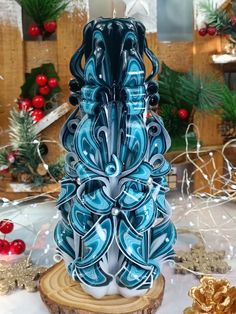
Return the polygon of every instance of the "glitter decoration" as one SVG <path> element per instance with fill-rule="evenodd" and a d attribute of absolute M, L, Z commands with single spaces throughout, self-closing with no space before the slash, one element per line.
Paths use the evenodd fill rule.
<path fill-rule="evenodd" d="M 229 281 L 225 279 L 217 279 L 213 277 L 204 276 L 200 281 L 200 285 L 197 287 L 192 287 L 189 292 L 189 296 L 193 299 L 193 303 L 191 308 L 185 309 L 184 314 L 207 314 L 207 313 L 211 314 L 236 313 L 236 286 L 231 286 Z"/>
<path fill-rule="evenodd" d="M 25 257 L 12 264 L 5 261 L 0 261 L 0 295 L 4 295 L 17 288 L 24 289 L 28 292 L 33 292 L 37 290 L 37 280 L 42 273 L 47 269 L 44 267 L 38 267 L 33 265 L 32 261 L 29 258 Z"/>

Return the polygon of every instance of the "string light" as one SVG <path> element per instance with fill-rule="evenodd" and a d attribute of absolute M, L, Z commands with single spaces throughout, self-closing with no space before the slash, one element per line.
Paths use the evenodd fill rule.
<path fill-rule="evenodd" d="M 235 252 L 235 246 L 233 233 L 235 229 L 232 225 L 236 220 L 236 215 L 228 215 L 223 211 L 221 216 L 217 211 L 224 205 L 236 199 L 236 183 L 233 174 L 236 173 L 236 168 L 226 156 L 226 149 L 230 148 L 236 148 L 236 139 L 231 140 L 222 146 L 212 147 L 203 147 L 200 143 L 200 134 L 197 126 L 190 124 L 187 129 L 185 135 L 185 140 L 186 144 L 185 151 L 174 158 L 171 162 L 172 164 L 181 157 L 186 156 L 187 161 L 193 166 L 190 172 L 187 168 L 184 169 L 181 184 L 181 196 L 171 200 L 173 215 L 173 219 L 176 226 L 185 226 L 192 233 L 197 232 L 203 243 L 208 249 L 215 245 L 208 237 L 214 233 L 215 238 L 223 240 L 222 243 L 227 243 L 227 259 L 233 259 Z M 41 245 L 41 254 L 36 258 L 36 263 L 42 263 L 46 255 L 50 262 L 62 260 L 58 254 L 55 255 L 55 248 L 49 241 L 53 235 L 53 230 L 56 222 L 59 217 L 59 210 L 51 213 L 50 219 L 47 219 L 39 231 L 37 225 L 40 221 L 34 222 L 30 214 L 27 216 L 27 227 L 20 222 L 15 223 L 23 230 L 31 234 L 33 239 L 29 255 L 30 256 L 34 255 L 35 248 L 40 241 L 44 239 Z M 10 218 L 14 221 L 20 219 L 21 215 L 25 214 L 23 203 L 30 201 L 34 203 L 26 206 L 37 207 L 47 205 L 55 206 L 55 197 L 49 193 L 45 192 L 35 196 L 31 196 L 14 201 L 11 201 L 6 198 L 1 199 L 1 206 L 3 210 L 0 213 L 0 218 Z M 200 172 L 205 181 L 204 185 L 200 189 L 192 190 L 192 183 L 197 172 Z M 190 130 L 193 126 L 197 136 L 197 143 L 195 149 L 190 149 L 188 140 Z M 215 154 L 216 150 L 221 155 L 224 161 L 224 173 L 220 172 L 216 165 Z M 37 145 L 37 153 L 44 167 L 48 172 L 48 165 L 42 156 L 39 148 L 40 142 L 35 140 L 33 144 Z M 61 146 L 59 142 L 52 140 L 44 140 L 40 143 L 52 143 Z M 211 176 L 206 170 L 209 165 L 214 170 Z M 210 158 L 203 159 L 202 154 L 206 155 L 208 154 Z M 211 193 L 201 191 L 206 187 Z M 50 177 L 57 183 L 56 179 L 49 173 Z M 12 145 L 7 145 L 0 148 L 4 149 Z M 194 274 L 198 273 L 191 270 L 186 270 Z M 189 249 L 194 245 L 189 242 Z M 39 203 L 39 198 L 44 200 Z M 150 181 L 149 184 L 155 184 Z"/>

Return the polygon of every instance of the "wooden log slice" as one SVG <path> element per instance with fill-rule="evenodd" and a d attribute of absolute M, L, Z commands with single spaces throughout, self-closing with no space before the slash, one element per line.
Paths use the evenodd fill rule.
<path fill-rule="evenodd" d="M 100 299 L 96 299 L 84 292 L 78 282 L 72 280 L 67 273 L 63 262 L 60 262 L 52 267 L 43 274 L 40 280 L 39 289 L 43 302 L 45 303 L 50 313 L 55 314 L 96 314 L 100 313 L 107 314 L 153 314 L 161 304 L 163 296 L 165 283 L 164 277 L 162 275 L 154 282 L 153 286 L 145 295 L 141 297 L 125 298 L 119 295 L 106 296 Z"/>

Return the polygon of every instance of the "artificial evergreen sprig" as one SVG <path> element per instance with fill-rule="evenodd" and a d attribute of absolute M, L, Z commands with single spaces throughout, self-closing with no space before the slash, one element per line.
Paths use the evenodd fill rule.
<path fill-rule="evenodd" d="M 183 88 L 179 92 L 179 97 L 181 100 L 193 105 L 193 106 L 199 110 L 211 110 L 217 109 L 221 106 L 222 102 L 222 92 L 224 85 L 223 83 L 209 76 L 202 78 L 197 75 L 193 75 L 193 73 L 188 73 L 188 74 L 180 77 L 180 83 Z"/>
<path fill-rule="evenodd" d="M 18 168 L 18 172 L 26 172 L 35 175 L 37 167 L 40 161 L 37 149 L 37 143 L 39 142 L 39 138 L 34 131 L 33 124 L 34 126 L 34 122 L 29 112 L 22 110 L 23 111 L 12 110 L 10 114 L 10 130 L 9 134 L 11 143 L 14 149 L 18 150 L 19 154 L 17 166 Z"/>
<path fill-rule="evenodd" d="M 223 89 L 221 97 L 222 97 L 222 106 L 223 114 L 222 112 L 223 120 L 228 121 L 230 121 L 236 125 L 236 92 L 234 91 L 229 90 L 229 89 L 226 85 Z"/>
<path fill-rule="evenodd" d="M 219 31 L 220 31 L 230 22 L 230 18 L 225 10 L 221 11 L 222 10 L 218 9 L 216 4 L 212 1 L 209 1 L 205 2 L 201 2 L 200 5 L 200 9 L 205 16 L 208 23 L 209 24 L 214 27 Z"/>
<path fill-rule="evenodd" d="M 59 16 L 65 9 L 69 3 L 69 1 L 63 0 L 16 0 L 26 12 L 29 16 L 31 16 L 35 23 L 40 26 L 42 27 L 45 22 L 53 20 L 56 20 Z"/>
<path fill-rule="evenodd" d="M 206 27 L 200 29 L 199 31 L 199 35 L 204 36 L 208 33 L 210 36 L 219 35 L 230 35 L 229 41 L 230 40 L 234 41 L 236 38 L 236 0 L 232 0 L 231 5 L 232 10 L 231 11 L 227 11 L 217 7 L 217 4 L 216 4 L 212 1 L 209 0 L 205 2 L 201 2 L 199 6 L 202 13 L 204 14 L 206 22 Z"/>

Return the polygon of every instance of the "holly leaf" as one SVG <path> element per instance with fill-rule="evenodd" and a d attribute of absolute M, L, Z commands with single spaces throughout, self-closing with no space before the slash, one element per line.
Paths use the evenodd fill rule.
<path fill-rule="evenodd" d="M 25 76 L 25 82 L 21 87 L 21 92 L 20 96 L 24 98 L 27 98 L 32 99 L 35 95 L 39 94 L 39 87 L 36 83 L 35 81 L 38 74 L 42 74 L 46 75 L 48 79 L 51 78 L 56 78 L 59 82 L 59 77 L 56 72 L 54 65 L 51 63 L 46 63 L 48 64 L 43 64 L 42 66 L 32 69 L 30 73 L 26 73 Z M 46 101 L 49 101 L 53 96 L 61 91 L 61 89 L 58 85 L 58 87 L 50 89 L 50 93 L 44 97 Z"/>

